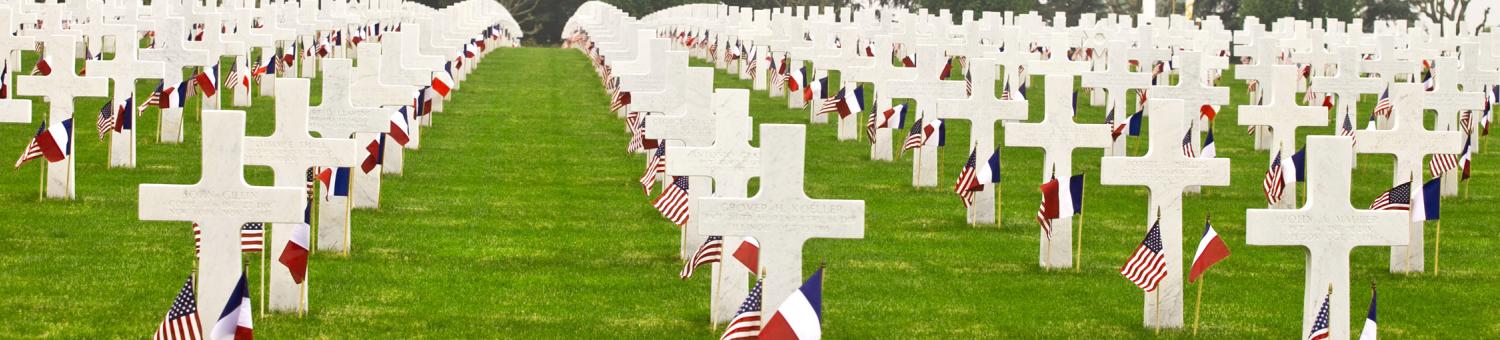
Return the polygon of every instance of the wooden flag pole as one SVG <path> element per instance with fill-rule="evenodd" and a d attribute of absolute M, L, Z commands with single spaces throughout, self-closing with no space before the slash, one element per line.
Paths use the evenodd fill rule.
<path fill-rule="evenodd" d="M 1003 220 L 1003 187 L 1002 183 L 994 183 L 994 187 L 997 195 L 996 200 L 996 218 L 997 228 L 1003 229 L 1004 225 Z"/>
<path fill-rule="evenodd" d="M 1161 330 L 1160 317 L 1160 290 L 1156 290 L 1154 305 L 1155 305 L 1154 312 L 1154 318 L 1155 320 L 1153 326 L 1155 333 L 1159 335 Z"/>
<path fill-rule="evenodd" d="M 67 156 L 67 160 L 69 163 L 65 170 L 65 176 L 64 181 L 65 181 L 63 197 L 68 198 L 73 198 L 73 186 L 74 186 L 72 173 L 77 164 L 75 155 L 71 154 Z M 75 145 L 69 145 L 70 150 L 76 151 Z M 74 141 L 70 140 L 69 144 L 75 144 Z"/>
<path fill-rule="evenodd" d="M 1050 271 L 1051 269 L 1051 263 L 1050 250 L 1052 241 L 1049 234 L 1047 240 L 1044 244 L 1044 261 L 1048 266 L 1045 270 Z"/>
<path fill-rule="evenodd" d="M 265 316 L 265 311 L 269 309 L 267 296 L 269 291 L 266 282 L 266 270 L 267 270 L 265 253 L 269 251 L 268 249 L 261 250 L 262 256 L 259 257 L 261 266 L 259 275 L 260 285 L 262 291 L 261 296 L 262 303 L 260 308 L 261 312 L 261 316 Z"/>
<path fill-rule="evenodd" d="M 45 198 L 46 171 L 46 163 L 41 163 L 39 166 L 39 179 L 38 202 L 43 201 Z"/>
<path fill-rule="evenodd" d="M 318 247 L 313 245 L 318 243 L 318 235 L 316 231 L 324 225 L 318 219 L 318 211 L 321 204 L 318 204 L 318 194 L 324 189 L 318 189 L 318 173 L 318 166 L 312 166 L 312 175 L 314 175 L 312 186 L 315 189 L 308 193 L 312 196 L 308 200 L 308 208 L 311 208 L 312 212 L 308 217 L 308 256 L 318 253 Z M 318 225 L 318 229 L 313 227 Z"/>
<path fill-rule="evenodd" d="M 717 295 L 720 288 L 719 281 L 722 274 L 720 269 L 723 262 L 718 262 L 712 263 L 712 270 L 709 302 L 710 308 L 710 321 L 713 326 L 717 326 L 719 323 L 718 315 L 714 309 Z"/>
<path fill-rule="evenodd" d="M 1436 223 L 1435 251 L 1434 260 L 1434 275 L 1439 277 L 1440 273 L 1440 268 L 1441 240 L 1441 220 L 1439 219 Z"/>
<path fill-rule="evenodd" d="M 1077 211 L 1078 219 L 1078 230 L 1075 242 L 1075 263 L 1074 261 L 1075 272 L 1081 272 L 1082 238 L 1085 220 L 1085 214 L 1081 211 Z M 1073 199 L 1081 201 L 1083 196 L 1085 196 L 1086 186 L 1080 188 L 1080 196 Z M 1086 180 L 1086 171 L 1084 173 L 1084 180 Z"/>
<path fill-rule="evenodd" d="M 343 254 L 347 257 L 350 253 L 352 248 L 352 237 L 350 232 L 352 225 L 352 197 L 354 176 L 351 175 L 349 179 L 349 183 L 347 183 L 349 195 L 345 195 L 344 224 L 344 230 L 345 246 Z"/>
<path fill-rule="evenodd" d="M 1204 277 L 1200 276 L 1197 285 L 1197 295 L 1195 304 L 1195 308 L 1193 328 L 1193 335 L 1197 336 L 1199 327 L 1199 323 L 1201 315 L 1201 303 L 1203 292 L 1203 288 L 1206 282 Z"/>
<path fill-rule="evenodd" d="M 300 317 L 303 316 L 306 310 L 306 298 L 308 287 L 310 272 L 304 274 L 304 280 L 299 289 L 298 304 L 296 308 L 297 315 Z"/>

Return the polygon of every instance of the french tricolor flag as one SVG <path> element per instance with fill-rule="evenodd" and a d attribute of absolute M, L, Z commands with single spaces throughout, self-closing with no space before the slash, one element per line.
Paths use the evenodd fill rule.
<path fill-rule="evenodd" d="M 847 86 L 843 88 L 838 96 L 839 100 L 837 107 L 841 118 L 846 118 L 853 113 L 862 112 L 862 105 L 864 102 L 864 93 L 862 85 L 851 88 Z"/>
<path fill-rule="evenodd" d="M 159 97 L 158 104 L 160 109 L 182 108 L 187 98 L 187 84 L 184 80 L 174 87 L 164 88 L 158 87 Z"/>
<path fill-rule="evenodd" d="M 403 106 L 395 112 L 390 115 L 390 124 L 389 135 L 393 141 L 400 145 L 405 146 L 409 141 L 409 123 L 407 113 L 407 107 Z"/>
<path fill-rule="evenodd" d="M 58 162 L 64 160 L 71 155 L 71 140 L 73 136 L 73 119 L 70 118 L 54 124 L 50 125 L 47 129 L 42 131 L 35 137 L 34 142 L 40 149 L 43 156 L 50 162 Z"/>
<path fill-rule="evenodd" d="M 756 238 L 750 237 L 746 237 L 738 247 L 732 256 L 745 266 L 752 273 L 759 273 L 759 260 L 760 246 Z"/>
<path fill-rule="evenodd" d="M 31 75 L 49 76 L 52 71 L 50 64 L 49 57 L 44 56 L 39 59 L 32 70 Z"/>
<path fill-rule="evenodd" d="M 211 338 L 222 340 L 226 339 L 243 340 L 253 340 L 253 331 L 251 301 L 248 289 L 248 283 L 245 275 L 242 271 L 242 275 L 235 287 L 223 311 L 212 329 Z"/>
<path fill-rule="evenodd" d="M 452 75 L 449 70 L 451 70 L 452 62 L 448 62 L 445 66 L 445 70 L 440 72 L 434 72 L 431 82 L 431 88 L 439 95 L 445 97 L 450 93 L 451 87 L 455 82 Z"/>
<path fill-rule="evenodd" d="M 215 96 L 219 83 L 219 66 L 217 64 L 209 69 L 201 71 L 195 76 L 195 82 L 204 94 L 205 96 L 210 97 Z"/>
<path fill-rule="evenodd" d="M 295 226 L 291 237 L 286 244 L 278 258 L 278 262 L 286 266 L 292 277 L 295 283 L 300 284 L 304 281 L 306 273 L 308 260 L 308 256 L 310 252 L 310 226 L 305 223 Z"/>
<path fill-rule="evenodd" d="M 324 168 L 318 176 L 318 180 L 324 184 L 325 200 L 335 197 L 345 197 L 349 196 L 349 189 L 351 168 L 342 167 L 336 168 Z"/>
<path fill-rule="evenodd" d="M 1222 239 L 1212 227 L 1211 223 L 1205 222 L 1205 231 L 1195 253 L 1189 275 L 1189 282 L 1196 282 L 1202 273 L 1218 262 L 1230 255 L 1230 251 Z"/>
<path fill-rule="evenodd" d="M 821 339 L 821 286 L 823 269 L 820 268 L 796 291 L 791 294 L 780 306 L 770 320 L 763 328 L 759 335 L 760 339 L 775 340 L 786 340 Z"/>

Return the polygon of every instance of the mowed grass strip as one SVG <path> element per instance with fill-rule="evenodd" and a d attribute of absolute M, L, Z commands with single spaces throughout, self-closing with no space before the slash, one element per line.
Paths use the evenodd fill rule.
<path fill-rule="evenodd" d="M 525 48 L 492 52 L 423 133 L 422 150 L 407 153 L 405 176 L 386 176 L 381 210 L 355 212 L 352 256 L 317 252 L 311 263 L 311 312 L 304 316 L 273 314 L 256 318 L 257 332 L 266 337 L 576 338 L 581 337 L 709 338 L 721 332 L 707 325 L 708 279 L 678 280 L 677 229 L 656 214 L 636 183 L 644 156 L 623 153 L 627 139 L 585 57 L 571 49 Z M 824 331 L 830 338 L 951 338 L 961 336 L 1067 337 L 1082 334 L 1145 338 L 1153 333 L 1140 326 L 1142 295 L 1115 271 L 1139 241 L 1148 223 L 1145 188 L 1098 186 L 1098 150 L 1077 151 L 1075 168 L 1089 172 L 1082 271 L 1046 271 L 1036 267 L 1038 229 L 1032 220 L 1042 168 L 1040 149 L 1005 148 L 1004 228 L 966 226 L 961 205 L 949 189 L 966 153 L 968 123 L 950 120 L 949 146 L 943 150 L 939 187 L 911 188 L 909 160 L 870 162 L 866 142 L 837 142 L 832 125 L 811 125 L 808 133 L 807 190 L 811 197 L 866 200 L 868 217 L 865 240 L 813 240 L 805 247 L 808 272 L 826 260 Z M 188 223 L 137 221 L 135 198 L 140 183 L 193 183 L 198 179 L 199 145 L 197 114 L 188 114 L 187 141 L 177 145 L 155 144 L 154 112 L 142 116 L 138 170 L 106 169 L 105 146 L 90 136 L 94 112 L 103 100 L 78 100 L 79 201 L 38 201 L 36 164 L 0 176 L 0 222 L 0 309 L 0 337 L 140 337 L 151 333 L 194 263 Z M 1189 258 L 1207 212 L 1235 254 L 1208 274 L 1201 335 L 1263 338 L 1297 336 L 1305 251 L 1291 247 L 1245 247 L 1244 209 L 1261 207 L 1260 181 L 1268 154 L 1253 150 L 1230 105 L 1221 116 L 1216 135 L 1221 156 L 1233 159 L 1233 186 L 1185 198 L 1185 253 Z M 1352 257 L 1356 332 L 1368 300 L 1367 281 L 1381 283 L 1381 333 L 1394 336 L 1496 337 L 1500 331 L 1488 313 L 1496 296 L 1496 229 L 1482 207 L 1495 199 L 1493 156 L 1480 154 L 1469 199 L 1446 199 L 1443 275 L 1431 275 L 1433 224 L 1428 226 L 1428 274 L 1389 275 L 1385 248 L 1359 248 Z M 1390 157 L 1361 155 L 1351 204 L 1362 206 L 1390 185 Z M 753 92 L 750 111 L 758 123 L 806 123 L 807 111 L 786 109 L 784 99 Z M 263 97 L 249 111 L 249 135 L 269 135 L 273 128 L 272 99 Z M 0 148 L 22 149 L 37 125 L 0 124 Z M 1039 76 L 1031 88 L 1033 122 L 1041 119 L 1043 86 Z M 1080 104 L 1079 122 L 1102 122 L 1102 109 Z M 252 184 L 270 184 L 270 170 L 251 166 L 246 171 Z M 719 72 L 715 86 L 749 88 L 749 83 Z M 1230 80 L 1236 105 L 1246 103 L 1242 82 Z M 1132 139 L 1132 155 L 1145 153 L 1144 138 Z M 1300 134 L 1332 134 L 1332 128 L 1300 130 Z M 1189 337 L 1188 331 L 1166 331 L 1166 337 Z M 254 277 L 261 262 L 246 258 Z M 1375 98 L 1367 96 L 1361 106 L 1367 113 Z"/>

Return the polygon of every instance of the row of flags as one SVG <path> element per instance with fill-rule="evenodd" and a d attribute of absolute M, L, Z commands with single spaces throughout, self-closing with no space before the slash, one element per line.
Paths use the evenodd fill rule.
<path fill-rule="evenodd" d="M 195 279 L 190 275 L 152 337 L 158 340 L 195 339 L 253 339 L 251 303 L 246 275 L 243 271 L 225 307 L 205 337 L 196 305 Z M 312 201 L 316 198 L 314 188 L 321 186 L 325 199 L 350 196 L 352 167 L 326 168 L 316 167 L 307 169 L 306 180 L 307 205 L 304 211 L 304 221 L 296 226 L 277 260 L 288 269 L 294 282 L 300 284 L 306 279 L 307 262 L 311 247 Z M 384 162 L 384 150 L 388 140 L 404 146 L 409 140 L 410 118 L 431 113 L 431 104 L 435 94 L 447 95 L 447 90 L 425 87 L 413 95 L 412 107 L 404 106 L 394 109 L 390 116 L 389 131 L 379 134 L 366 146 L 367 156 L 359 169 L 367 174 Z M 165 108 L 182 107 L 189 89 L 196 87 L 206 95 L 213 96 L 219 86 L 219 68 L 215 66 L 204 70 L 172 87 L 161 84 L 144 105 Z M 257 78 L 294 64 L 297 52 L 278 50 L 276 54 L 264 55 L 254 68 L 237 63 L 231 73 L 227 87 L 248 86 Z M 27 160 L 42 157 L 53 158 L 66 156 L 72 133 L 71 119 L 54 128 L 40 131 L 33 141 L 35 152 L 30 151 L 17 163 L 18 167 Z M 101 135 L 108 130 L 129 129 L 134 98 L 129 98 L 116 110 L 112 102 L 101 109 L 99 128 Z M 265 223 L 243 223 L 240 232 L 241 252 L 265 252 Z M 352 42 L 357 44 L 366 36 L 392 30 L 377 24 L 356 29 Z M 195 253 L 201 252 L 201 229 L 196 222 L 193 226 Z M 342 42 L 342 31 L 318 39 L 329 42 Z M 492 26 L 483 32 L 485 39 L 494 38 L 499 26 Z M 483 47 L 483 42 L 471 40 L 471 44 Z M 4 82 L 0 80 L 0 94 L 4 93 Z M 471 53 L 460 58 L 474 58 Z M 399 23 L 393 30 L 400 31 Z"/>
<path fill-rule="evenodd" d="M 823 268 L 820 268 L 783 302 L 769 320 L 762 317 L 762 295 L 763 279 L 758 280 L 748 296 L 728 325 L 720 340 L 738 340 L 755 339 L 778 340 L 821 339 L 822 290 Z"/>
<path fill-rule="evenodd" d="M 203 333 L 201 320 L 198 314 L 194 277 L 189 277 L 175 298 L 168 312 L 153 334 L 152 340 L 242 339 L 246 340 L 253 339 L 253 316 L 247 278 L 243 271 L 242 275 L 233 289 L 224 308 L 206 337 Z"/>

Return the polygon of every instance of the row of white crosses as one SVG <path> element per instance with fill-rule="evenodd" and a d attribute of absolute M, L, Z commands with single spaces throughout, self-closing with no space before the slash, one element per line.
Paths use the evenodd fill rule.
<path fill-rule="evenodd" d="M 1408 50 L 1393 50 L 1393 35 L 1363 33 L 1359 22 L 1346 25 L 1329 19 L 1327 31 L 1304 22 L 1281 21 L 1269 32 L 1251 17 L 1243 31 L 1234 32 L 1238 56 L 1254 56 L 1254 64 L 1240 67 L 1240 78 L 1259 81 L 1258 104 L 1241 106 L 1240 124 L 1259 127 L 1257 144 L 1287 157 L 1297 149 L 1297 127 L 1326 127 L 1329 123 L 1327 108 L 1298 105 L 1297 92 L 1338 96 L 1335 125 L 1352 115 L 1361 94 L 1377 94 L 1390 87 L 1396 107 L 1393 121 L 1381 120 L 1380 127 L 1354 132 L 1354 138 L 1314 137 L 1311 148 L 1309 202 L 1298 210 L 1295 180 L 1289 180 L 1283 199 L 1270 210 L 1251 212 L 1251 244 L 1296 244 L 1311 247 L 1304 334 L 1316 315 L 1317 301 L 1331 284 L 1334 297 L 1335 338 L 1347 327 L 1347 250 L 1354 245 L 1392 245 L 1391 271 L 1421 271 L 1423 255 L 1421 243 L 1423 224 L 1396 219 L 1392 213 L 1333 209 L 1348 202 L 1348 180 L 1354 152 L 1397 154 L 1396 184 L 1410 181 L 1427 155 L 1458 152 L 1461 134 L 1423 130 L 1421 123 L 1423 109 L 1438 110 L 1449 126 L 1460 111 L 1480 109 L 1481 89 L 1496 82 L 1495 64 L 1484 61 L 1484 48 L 1497 36 L 1485 36 L 1487 45 L 1461 39 L 1449 51 L 1462 51 L 1459 60 L 1430 48 L 1436 39 L 1413 33 Z M 1207 125 L 1196 109 L 1229 105 L 1227 88 L 1211 86 L 1209 77 L 1228 66 L 1220 52 L 1229 34 L 1218 25 L 1195 36 L 1172 30 L 1159 34 L 1174 53 L 1167 55 L 1152 42 L 1152 29 L 1139 29 L 1135 48 L 1118 40 L 1109 43 L 1105 70 L 1084 74 L 1085 87 L 1104 88 L 1122 111 L 1127 90 L 1151 90 L 1151 148 L 1145 157 L 1106 157 L 1101 181 L 1106 184 L 1143 185 L 1151 188 L 1151 211 L 1162 210 L 1162 237 L 1168 248 L 1182 249 L 1181 195 L 1200 185 L 1228 185 L 1228 160 L 1185 157 L 1179 149 L 1184 134 L 1192 135 L 1194 148 L 1201 144 L 1195 138 Z M 1071 165 L 1071 161 L 1052 160 L 1053 154 L 1067 154 L 1079 147 L 1106 148 L 1085 142 L 1103 133 L 1068 132 L 1091 127 L 1073 122 L 1067 96 L 1072 78 L 1084 72 L 1077 63 L 1058 56 L 1070 46 L 1063 31 L 1048 42 L 1054 54 L 1051 60 L 1029 63 L 1029 72 L 1047 76 L 1050 88 L 1042 124 L 1007 123 L 1007 146 L 1057 139 L 1043 147 L 1048 152 L 1047 168 Z M 877 83 L 877 89 L 892 91 L 875 96 L 878 107 L 893 98 L 931 99 L 944 83 L 921 75 L 941 48 L 939 40 L 919 37 L 909 23 L 904 31 L 880 31 L 882 41 L 897 41 L 914 48 L 918 60 L 917 79 L 910 79 L 912 71 L 892 67 L 812 60 L 814 64 L 840 70 L 846 81 Z M 982 146 L 995 120 L 1006 120 L 1006 101 L 972 96 L 965 100 L 937 100 L 953 109 L 938 109 L 940 118 L 975 119 L 974 139 Z M 1147 294 L 1143 313 L 1147 326 L 1182 327 L 1181 273 L 1173 270 L 1157 292 Z M 778 8 L 768 21 L 758 11 L 730 21 L 712 15 L 726 11 L 698 11 L 673 23 L 679 27 L 711 27 L 723 32 L 761 32 L 747 23 L 777 27 L 788 11 Z M 1142 66 L 1167 58 L 1173 61 L 1179 84 L 1148 85 L 1146 75 L 1128 71 L 1127 61 L 1139 61 Z M 1422 91 L 1419 85 L 1396 85 L 1398 78 L 1416 74 L 1421 59 L 1436 60 L 1436 91 Z M 974 93 L 991 94 L 995 60 L 971 56 L 966 64 L 979 84 Z M 1044 267 L 1070 266 L 1065 232 L 1052 235 L 1064 251 L 1048 254 L 1044 237 L 1041 262 Z M 799 38 L 771 37 L 748 43 L 766 43 L 771 51 L 795 51 L 798 47 L 775 46 Z M 1300 81 L 1299 68 L 1280 62 L 1285 51 L 1289 62 L 1311 65 L 1312 86 Z M 1408 236 L 1397 238 L 1388 226 L 1398 223 L 1409 223 Z M 1169 267 L 1182 268 L 1181 251 L 1168 254 Z M 983 108 L 984 116 L 970 116 L 963 112 L 970 105 Z M 1332 221 L 1325 230 L 1299 230 L 1323 226 L 1307 220 Z M 1011 59 L 998 62 L 1008 68 L 1028 64 Z M 1058 124 L 1042 132 L 1027 132 L 1030 125 L 1044 126 Z M 921 186 L 921 168 L 914 165 L 914 184 Z M 815 26 L 820 16 L 814 12 L 807 19 Z M 880 24 L 866 24 L 865 29 L 885 29 Z M 1187 22 L 1173 18 L 1172 29 Z M 877 146 L 871 158 L 882 159 Z M 976 222 L 976 211 L 970 211 L 969 221 Z M 1264 216 L 1288 215 L 1281 220 Z M 913 90 L 919 82 L 930 86 Z"/>
<path fill-rule="evenodd" d="M 302 216 L 308 202 L 303 190 L 306 170 L 311 167 L 353 167 L 366 152 L 358 147 L 369 135 L 387 132 L 394 106 L 411 105 L 413 87 L 387 84 L 381 80 L 380 44 L 366 44 L 360 47 L 363 58 L 357 71 L 350 59 L 330 58 L 322 59 L 323 97 L 321 106 L 308 107 L 310 80 L 294 78 L 275 79 L 275 132 L 269 137 L 244 137 L 246 117 L 243 111 L 204 110 L 203 118 L 202 177 L 195 185 L 142 184 L 139 197 L 140 218 L 144 220 L 189 221 L 201 224 L 203 251 L 199 256 L 198 309 L 205 313 L 221 311 L 242 270 L 239 231 L 241 224 L 254 221 L 274 223 L 271 232 L 273 257 L 278 257 L 298 227 L 306 227 Z M 307 297 L 306 282 L 296 284 L 286 268 L 275 265 L 271 275 L 270 311 L 304 311 Z M 331 228 L 325 224 L 319 231 L 319 250 L 347 250 L 347 224 Z M 275 183 L 272 187 L 256 187 L 245 184 L 242 168 L 247 165 L 264 165 L 273 168 Z M 312 131 L 323 136 L 314 139 Z"/>
<path fill-rule="evenodd" d="M 632 102 L 626 110 L 645 113 L 646 128 L 644 138 L 666 140 L 667 176 L 690 176 L 690 220 L 683 229 L 681 255 L 688 256 L 711 234 L 725 237 L 722 254 L 733 254 L 743 238 L 754 237 L 760 245 L 760 268 L 745 268 L 741 262 L 725 259 L 714 265 L 711 298 L 712 322 L 728 322 L 747 295 L 749 274 L 753 271 L 765 274 L 763 313 L 770 315 L 802 282 L 802 245 L 810 238 L 862 238 L 864 213 L 862 201 L 814 200 L 803 194 L 805 127 L 794 125 L 762 125 L 759 148 L 750 146 L 753 125 L 749 113 L 749 91 L 725 89 L 712 92 L 712 69 L 686 67 L 687 52 L 668 50 L 665 39 L 657 38 L 652 30 L 634 30 L 633 19 L 615 22 L 592 15 L 621 15 L 603 7 L 593 14 L 586 5 L 574 20 L 598 35 L 591 36 L 620 80 L 621 90 L 632 93 Z M 752 196 L 747 190 L 750 178 L 761 178 L 760 190 Z"/>

